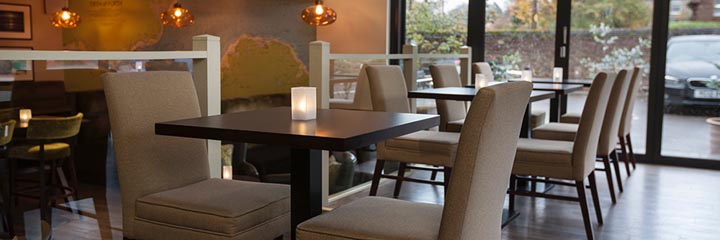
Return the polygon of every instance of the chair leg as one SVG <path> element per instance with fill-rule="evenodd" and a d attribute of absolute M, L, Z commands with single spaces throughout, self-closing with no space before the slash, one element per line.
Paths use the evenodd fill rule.
<path fill-rule="evenodd" d="M 406 170 L 407 163 L 401 162 L 399 165 L 396 182 L 395 186 L 394 191 L 393 197 L 397 198 L 399 195 L 401 189 L 402 183 L 404 179 L 405 170 Z"/>
<path fill-rule="evenodd" d="M 373 175 L 370 192 L 369 196 L 376 196 L 379 184 L 380 179 L 381 177 L 385 162 L 385 160 L 381 160 L 379 158 L 376 162 L 375 169 Z"/>
<path fill-rule="evenodd" d="M 537 176 L 531 176 L 532 180 L 531 181 L 531 192 L 537 192 Z"/>
<path fill-rule="evenodd" d="M 14 225 L 14 221 L 15 213 L 14 209 L 16 209 L 14 197 L 15 186 L 15 182 L 16 160 L 14 159 L 10 159 L 6 158 L 9 162 L 9 169 L 8 167 L 9 174 L 9 190 L 7 206 L 8 224 L 9 225 L 8 230 L 11 236 L 15 236 Z"/>
<path fill-rule="evenodd" d="M 630 158 L 632 164 L 633 170 L 636 169 L 636 160 L 632 145 L 631 138 L 630 134 L 629 133 L 626 137 L 628 147 Z"/>
<path fill-rule="evenodd" d="M 584 225 L 585 225 L 585 229 L 588 240 L 590 240 L 594 239 L 594 238 L 591 221 L 590 222 L 589 211 L 586 197 L 585 186 L 584 181 L 576 181 L 576 187 L 579 201 L 583 217 Z"/>
<path fill-rule="evenodd" d="M 517 180 L 515 175 L 511 175 L 510 180 L 509 189 L 510 187 L 509 196 L 509 212 L 512 213 L 515 211 L 515 193 L 517 184 Z"/>
<path fill-rule="evenodd" d="M 615 171 L 616 178 L 619 192 L 621 193 L 624 191 L 623 188 L 622 180 L 620 171 L 619 162 L 619 157 L 617 152 L 616 150 L 612 152 L 610 156 L 612 158 Z"/>
<path fill-rule="evenodd" d="M 437 177 L 438 170 L 436 169 L 435 169 L 431 171 L 431 175 L 430 179 L 433 181 L 435 181 Z"/>
<path fill-rule="evenodd" d="M 70 186 L 72 189 L 73 197 L 75 201 L 79 200 L 79 184 L 77 176 L 77 173 L 75 165 L 75 158 L 69 158 L 65 161 L 67 161 L 68 170 L 70 175 L 70 182 L 71 180 Z"/>
<path fill-rule="evenodd" d="M 629 163 L 630 161 L 628 155 L 627 148 L 627 144 L 624 137 L 620 137 L 621 153 L 622 160 L 625 162 L 626 171 L 629 178 L 631 175 L 631 173 Z"/>
<path fill-rule="evenodd" d="M 616 202 L 616 197 L 614 188 L 614 184 L 612 178 L 612 170 L 610 166 L 609 156 L 603 156 L 602 159 L 603 164 L 605 171 L 606 176 L 612 202 L 614 205 Z"/>
<path fill-rule="evenodd" d="M 602 225 L 603 223 L 602 212 L 599 199 L 596 180 L 595 176 L 595 172 L 594 171 L 590 173 L 589 177 L 589 181 L 591 192 L 592 197 L 598 223 L 598 224 Z"/>
<path fill-rule="evenodd" d="M 37 161 L 38 166 L 39 182 L 39 208 L 41 217 L 41 221 L 43 220 L 49 223 L 48 218 L 47 205 L 47 195 L 45 171 L 45 164 L 43 160 L 39 160 L 41 161 Z"/>
<path fill-rule="evenodd" d="M 51 207 L 56 207 L 57 205 L 57 192 L 55 188 L 56 186 L 60 186 L 62 185 L 58 185 L 58 181 L 59 175 L 57 170 L 59 165 L 58 162 L 60 160 L 51 160 L 50 163 L 50 173 L 49 186 L 48 190 L 50 191 L 49 198 L 49 202 Z"/>

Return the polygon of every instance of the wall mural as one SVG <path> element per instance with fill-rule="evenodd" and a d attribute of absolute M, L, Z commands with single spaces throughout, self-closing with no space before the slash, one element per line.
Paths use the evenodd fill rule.
<path fill-rule="evenodd" d="M 291 87 L 307 84 L 308 43 L 316 39 L 315 28 L 307 25 L 299 19 L 299 14 L 309 3 L 304 0 L 278 0 L 268 1 L 246 0 L 214 0 L 211 5 L 206 1 L 182 1 L 183 6 L 191 11 L 195 17 L 195 24 L 184 28 L 172 28 L 161 24 L 158 14 L 174 4 L 175 0 L 91 0 L 87 1 L 71 1 L 70 8 L 82 14 L 82 24 L 74 29 L 63 30 L 63 44 L 66 49 L 77 50 L 191 50 L 191 36 L 203 34 L 215 35 L 221 37 L 222 53 L 222 104 L 224 112 L 268 107 L 289 104 L 288 94 Z M 66 73 L 66 79 L 73 78 L 72 73 Z"/>

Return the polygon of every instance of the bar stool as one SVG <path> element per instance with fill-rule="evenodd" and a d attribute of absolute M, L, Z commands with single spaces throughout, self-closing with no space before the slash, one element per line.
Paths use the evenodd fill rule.
<path fill-rule="evenodd" d="M 9 157 L 11 165 L 11 196 L 38 199 L 42 219 L 50 223 L 51 215 L 50 202 L 54 203 L 58 197 L 56 193 L 57 188 L 63 192 L 62 197 L 72 196 L 77 200 L 77 179 L 74 161 L 72 157 L 73 148 L 75 144 L 75 137 L 79 132 L 83 116 L 82 112 L 69 117 L 37 117 L 29 120 L 27 130 L 25 144 L 13 146 L 9 151 Z M 32 186 L 21 189 L 15 189 L 16 183 L 17 164 L 17 160 L 33 162 L 37 165 L 36 171 L 39 179 L 36 186 Z M 71 182 L 69 187 L 65 179 L 62 165 L 67 161 Z M 46 170 L 50 170 L 50 179 L 46 177 Z M 62 181 L 61 186 L 56 183 L 57 177 Z M 38 196 L 31 194 L 34 190 L 38 190 Z"/>

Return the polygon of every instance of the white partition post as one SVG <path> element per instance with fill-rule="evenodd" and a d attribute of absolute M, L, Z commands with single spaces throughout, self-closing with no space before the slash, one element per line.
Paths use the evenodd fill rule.
<path fill-rule="evenodd" d="M 201 59 L 193 59 L 193 77 L 203 116 L 210 116 L 220 114 L 221 92 L 220 85 L 221 73 L 221 61 L 220 38 L 212 35 L 201 35 L 193 37 L 193 51 L 207 51 L 207 58 Z M 208 140 L 208 157 L 211 177 L 220 179 L 222 166 L 221 153 L 221 142 L 214 140 Z"/>
<path fill-rule="evenodd" d="M 309 56 L 309 86 L 317 88 L 317 103 L 319 109 L 329 109 L 330 87 L 330 45 L 328 42 L 318 41 L 314 41 L 310 43 Z M 328 204 L 329 186 L 329 151 L 322 151 L 322 193 L 323 205 Z"/>
<path fill-rule="evenodd" d="M 467 84 L 471 84 L 472 74 L 472 51 L 471 47 L 467 46 L 463 46 L 460 50 L 460 54 L 467 54 L 467 58 L 460 58 L 460 67 L 461 69 L 460 74 L 461 80 L 465 86 L 466 83 Z"/>
<path fill-rule="evenodd" d="M 407 44 L 403 46 L 402 54 L 412 54 L 412 58 L 403 60 L 403 67 L 404 75 L 406 80 L 406 84 L 408 91 L 417 90 L 417 70 L 419 69 L 419 65 L 418 50 L 417 46 L 411 44 Z M 417 111 L 417 106 L 416 99 L 412 98 L 414 99 L 410 99 L 410 108 L 411 112 L 416 113 Z"/>

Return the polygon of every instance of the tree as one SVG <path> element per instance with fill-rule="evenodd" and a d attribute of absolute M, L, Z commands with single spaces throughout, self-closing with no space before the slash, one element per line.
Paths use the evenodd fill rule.
<path fill-rule="evenodd" d="M 572 12 L 572 27 L 576 29 L 588 29 L 592 26 L 603 22 L 612 28 L 642 28 L 649 27 L 651 10 L 647 2 L 642 0 L 574 0 Z"/>
<path fill-rule="evenodd" d="M 508 12 L 511 16 L 511 20 L 515 29 L 550 29 L 555 26 L 556 12 L 556 0 L 515 0 L 509 7 Z"/>
<path fill-rule="evenodd" d="M 425 1 L 421 2 L 413 1 L 408 10 L 406 28 L 408 41 L 417 45 L 421 53 L 457 53 L 461 46 L 465 45 L 467 37 L 467 5 L 462 5 L 446 13 L 442 11 L 442 5 L 445 0 L 441 0 L 436 2 Z"/>

